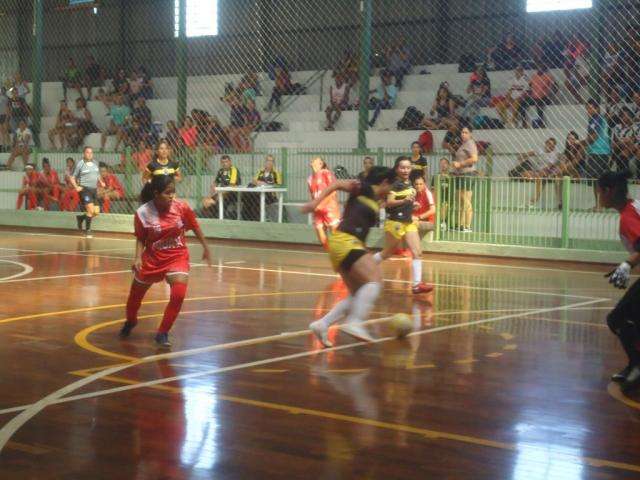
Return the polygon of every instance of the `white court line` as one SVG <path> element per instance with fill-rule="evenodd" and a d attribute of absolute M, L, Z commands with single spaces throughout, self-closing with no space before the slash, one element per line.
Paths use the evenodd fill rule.
<path fill-rule="evenodd" d="M 331 352 L 344 350 L 370 344 L 366 342 L 357 342 L 327 349 L 306 351 L 294 354 L 218 368 L 171 377 L 158 379 L 138 384 L 122 386 L 62 399 L 67 395 L 102 378 L 141 364 L 166 359 L 178 358 L 191 355 L 223 348 L 224 344 L 177 352 L 149 356 L 133 362 L 108 368 L 72 383 L 44 397 L 39 401 L 27 406 L 23 411 L 11 420 L 0 429 L 0 453 L 15 433 L 27 422 L 48 406 L 66 401 L 79 400 L 140 388 L 221 373 L 249 368 Z M 496 322 L 502 320 L 546 313 L 599 303 L 601 299 L 588 301 L 556 307 L 544 308 L 521 313 L 510 314 L 459 324 L 442 326 L 414 332 L 408 336 L 413 336 L 444 331 L 457 328 Z M 377 344 L 394 340 L 396 337 L 384 337 L 369 343 Z M 271 336 L 263 338 L 277 337 L 286 338 L 286 333 L 279 336 Z M 243 342 L 261 340 L 259 339 L 244 340 Z M 8 412 L 2 410 L 0 414 Z"/>
<path fill-rule="evenodd" d="M 33 272 L 33 267 L 27 264 L 20 262 L 9 260 L 4 259 L 0 259 L 0 262 L 7 263 L 19 266 L 23 269 L 22 272 L 17 273 L 0 279 L 0 283 L 13 280 L 18 278 L 29 274 Z"/>
<path fill-rule="evenodd" d="M 33 281 L 48 280 L 63 279 L 80 277 L 97 276 L 113 274 L 131 273 L 131 268 L 126 270 L 111 271 L 101 272 L 83 273 L 79 274 L 74 274 L 51 276 L 38 277 L 26 278 L 13 278 L 6 280 L 0 280 L 0 284 Z"/>
<path fill-rule="evenodd" d="M 559 272 L 577 274 L 583 274 L 598 275 L 604 273 L 599 271 L 571 270 L 558 268 L 508 265 L 483 263 L 463 262 L 453 260 L 449 261 L 427 259 L 423 259 L 423 263 L 437 263 L 449 265 L 453 264 L 458 265 L 522 270 Z M 265 251 L 266 250 L 308 255 L 326 255 L 326 252 L 321 252 L 302 250 L 277 248 L 271 247 L 258 247 L 227 245 L 217 245 L 213 243 L 214 247 L 219 248 L 240 249 Z M 44 233 L 9 231 L 4 232 L 18 235 L 51 236 L 78 238 L 76 235 Z M 126 242 L 135 242 L 131 239 L 103 237 L 94 237 L 98 239 Z M 450 253 L 442 252 L 436 252 L 435 255 L 456 255 Z M 640 277 L 640 275 L 632 275 L 632 277 Z M 216 239 L 208 239 L 214 242 Z M 432 252 L 424 252 L 428 255 Z M 621 251 L 621 256 L 625 253 Z"/>
<path fill-rule="evenodd" d="M 188 353 L 192 355 L 198 353 L 202 353 L 203 349 L 207 351 L 236 348 L 243 346 L 250 346 L 256 343 L 263 343 L 267 341 L 282 340 L 299 336 L 305 333 L 309 333 L 309 330 L 299 330 L 301 331 L 285 332 L 278 334 L 269 336 L 253 338 L 212 346 L 167 353 L 166 355 L 179 354 L 184 357 Z M 498 310 L 493 309 L 489 310 L 470 310 L 450 311 L 436 312 L 436 315 L 447 316 L 457 315 L 471 313 L 485 313 L 508 312 L 535 314 L 531 309 L 506 309 Z M 28 408 L 32 404 L 28 404 L 0 410 L 0 415 L 22 411 Z M 392 317 L 381 317 L 361 322 L 364 326 L 389 320 Z M 80 396 L 67 397 L 51 404 L 65 403 L 84 397 Z M 191 314 L 198 313 L 209 312 L 209 310 L 204 310 L 200 311 L 190 311 Z M 346 347 L 334 347 L 330 350 L 333 350 Z M 120 365 L 130 365 L 130 362 L 119 364 Z M 359 342 L 358 345 L 363 345 L 367 342 Z M 347 346 L 354 346 L 354 344 L 350 344 Z M 421 333 L 428 333 L 426 330 Z M 140 363 L 142 359 L 137 360 Z M 467 324 L 459 324 L 463 326 Z"/>
<path fill-rule="evenodd" d="M 605 301 L 609 301 L 611 299 L 589 296 L 566 294 L 510 289 L 504 289 L 492 287 L 481 287 L 470 285 L 436 283 L 432 283 L 434 286 L 456 288 L 463 288 L 473 290 L 484 290 L 523 294 L 568 298 L 585 299 Z M 272 273 L 293 274 L 324 277 L 339 278 L 339 275 L 333 274 L 314 272 L 296 271 L 276 269 L 245 267 L 222 265 L 214 265 L 213 268 L 223 268 L 254 271 L 262 271 Z M 389 283 L 412 284 L 412 282 L 407 280 L 387 279 L 383 279 L 383 281 Z M 198 267 L 202 267 L 207 265 L 196 263 L 191 266 Z"/>
<path fill-rule="evenodd" d="M 16 253 L 9 255 L 4 255 L 0 256 L 0 258 L 23 257 L 27 256 L 30 257 L 34 256 L 73 255 L 83 255 L 89 254 L 92 252 L 107 252 L 122 251 L 127 249 L 125 248 L 112 248 L 108 249 L 85 250 L 71 251 L 39 251 L 35 250 L 13 249 L 10 250 L 22 251 L 26 251 L 31 253 Z"/>
<path fill-rule="evenodd" d="M 611 300 L 600 297 L 566 294 L 548 292 L 508 289 L 503 289 L 491 287 L 481 287 L 470 285 L 432 283 L 434 286 L 456 288 L 465 288 L 473 290 L 484 290 L 533 295 L 549 296 L 554 297 L 584 299 L 597 299 L 605 301 Z M 212 269 L 220 268 L 255 271 L 284 274 L 292 274 L 332 278 L 339 278 L 339 274 L 334 274 L 304 271 L 297 271 L 277 269 L 273 269 L 249 267 L 241 267 L 228 264 L 233 263 L 241 263 L 239 262 L 226 262 L 223 264 L 213 264 Z M 382 279 L 388 283 L 412 284 L 412 282 L 407 280 L 389 279 Z M 128 260 L 132 260 L 130 257 L 126 257 L 107 255 L 95 255 L 96 257 Z M 192 263 L 191 267 L 207 267 L 207 264 L 197 263 Z"/>
<path fill-rule="evenodd" d="M 472 285 L 447 284 L 441 283 L 433 283 L 434 286 L 456 288 L 464 288 L 472 290 L 496 291 L 529 295 L 536 295 L 552 297 L 583 299 L 596 299 L 604 301 L 611 301 L 607 298 L 559 293 L 509 289 L 503 289 L 492 287 L 480 287 Z M 212 269 L 219 268 L 234 269 L 252 271 L 258 271 L 283 274 L 292 274 L 314 276 L 328 278 L 339 278 L 339 275 L 326 273 L 272 269 L 248 267 L 243 267 L 232 265 L 219 265 L 213 265 Z M 126 273 L 132 270 L 125 270 L 67 275 L 10 280 L 4 283 L 27 281 L 63 279 L 67 278 L 122 273 Z M 387 279 L 382 279 L 388 283 L 411 284 L 412 282 L 407 280 Z M 101 258 L 109 258 L 116 259 L 131 260 L 131 257 L 125 257 L 105 255 L 92 255 Z M 206 267 L 206 264 L 196 263 L 192 263 L 191 267 Z M 91 256 L 91 253 L 77 255 L 82 255 Z"/>
<path fill-rule="evenodd" d="M 20 251 L 31 252 L 44 253 L 49 252 L 46 250 L 38 250 L 22 248 L 16 248 L 4 247 L 0 247 L 0 250 Z"/>

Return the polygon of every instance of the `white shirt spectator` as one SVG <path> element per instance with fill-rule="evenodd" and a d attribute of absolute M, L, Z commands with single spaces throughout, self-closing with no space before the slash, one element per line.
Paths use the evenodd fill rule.
<path fill-rule="evenodd" d="M 560 161 L 559 154 L 560 153 L 555 150 L 549 153 L 542 148 L 535 156 L 531 158 L 530 163 L 533 168 L 537 171 L 543 170 L 549 167 L 556 165 Z"/>
<path fill-rule="evenodd" d="M 337 105 L 341 105 L 345 99 L 348 86 L 345 81 L 340 88 L 335 85 L 331 87 L 332 94 L 332 103 Z"/>
<path fill-rule="evenodd" d="M 19 98 L 20 97 L 25 98 L 26 96 L 30 91 L 26 82 L 22 82 L 18 84 L 13 87 L 17 90 Z"/>
<path fill-rule="evenodd" d="M 614 141 L 618 141 L 622 139 L 629 138 L 633 138 L 640 139 L 640 123 L 637 122 L 629 126 L 626 126 L 622 124 L 615 125 L 612 131 L 612 137 Z"/>
<path fill-rule="evenodd" d="M 518 99 L 522 97 L 526 93 L 529 88 L 529 80 L 527 76 L 523 75 L 518 79 L 515 73 L 514 74 L 510 81 L 510 85 L 509 89 L 511 98 L 514 99 Z"/>
<path fill-rule="evenodd" d="M 32 132 L 28 127 L 23 130 L 18 129 L 15 133 L 15 141 L 18 146 L 28 146 L 32 144 L 33 136 Z"/>

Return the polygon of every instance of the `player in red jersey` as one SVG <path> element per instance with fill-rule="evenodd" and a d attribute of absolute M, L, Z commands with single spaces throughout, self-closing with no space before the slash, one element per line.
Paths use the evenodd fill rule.
<path fill-rule="evenodd" d="M 105 213 L 110 213 L 111 202 L 115 200 L 122 200 L 125 196 L 124 188 L 116 175 L 112 173 L 107 165 L 101 162 L 99 165 L 100 174 L 97 191 L 98 200 L 102 203 L 102 211 Z"/>
<path fill-rule="evenodd" d="M 337 193 L 335 192 L 319 203 L 313 214 L 313 225 L 319 240 L 325 249 L 327 249 L 327 240 L 326 229 L 330 229 L 333 234 L 340 222 L 340 211 L 337 198 Z M 321 192 L 327 188 L 337 180 L 334 175 L 328 168 L 323 159 L 319 157 L 314 157 L 310 163 L 313 173 L 309 176 L 307 181 L 312 200 L 318 198 Z"/>
<path fill-rule="evenodd" d="M 45 210 L 50 210 L 50 203 L 58 203 L 60 198 L 60 181 L 57 172 L 51 167 L 49 159 L 45 157 L 42 160 L 42 165 L 43 169 L 41 174 L 44 181 L 43 186 L 44 191 L 43 194 L 43 201 Z"/>
<path fill-rule="evenodd" d="M 421 239 L 427 232 L 434 230 L 436 206 L 433 195 L 427 186 L 422 172 L 418 170 L 414 170 L 409 176 L 416 191 L 416 197 L 414 203 L 413 215 L 414 221 L 418 222 L 418 232 Z"/>
<path fill-rule="evenodd" d="M 61 211 L 76 211 L 78 205 L 80 200 L 78 192 L 76 190 L 72 185 L 70 179 L 75 169 L 75 160 L 71 157 L 66 158 L 66 166 L 64 178 L 65 183 L 61 187 L 62 189 L 59 203 Z"/>
<path fill-rule="evenodd" d="M 18 194 L 16 205 L 16 209 L 20 209 L 24 207 L 25 197 L 27 201 L 27 209 L 32 210 L 38 208 L 38 199 L 42 197 L 45 180 L 41 173 L 37 172 L 33 163 L 27 163 L 25 166 L 25 175 L 22 181 L 22 186 Z"/>
<path fill-rule="evenodd" d="M 597 193 L 601 207 L 614 208 L 620 213 L 620 220 L 619 233 L 622 241 L 629 253 L 628 259 L 607 275 L 611 284 L 620 289 L 626 289 L 629 283 L 631 270 L 640 263 L 640 201 L 628 199 L 628 188 L 626 172 L 606 172 L 597 181 Z M 621 371 L 612 376 L 612 380 L 621 384 L 624 393 L 640 386 L 640 280 L 635 282 L 613 309 L 607 316 L 607 324 L 612 331 L 619 339 L 628 357 L 628 365 Z"/>
<path fill-rule="evenodd" d="M 171 347 L 168 334 L 179 313 L 186 293 L 190 266 L 189 261 L 189 253 L 186 245 L 185 232 L 192 229 L 203 248 L 203 259 L 211 266 L 210 251 L 191 207 L 185 202 L 175 199 L 175 181 L 172 175 L 158 175 L 145 185 L 141 194 L 142 206 L 137 209 L 134 219 L 136 242 L 136 250 L 133 268 L 134 275 L 126 307 L 126 320 L 120 332 L 122 338 L 128 337 L 138 321 L 137 314 L 144 296 L 151 285 L 165 279 L 170 286 L 170 299 L 155 338 L 156 344 L 161 347 Z"/>

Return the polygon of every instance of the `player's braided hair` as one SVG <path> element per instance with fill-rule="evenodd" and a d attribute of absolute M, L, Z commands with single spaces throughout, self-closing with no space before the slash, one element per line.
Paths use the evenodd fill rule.
<path fill-rule="evenodd" d="M 629 172 L 625 171 L 615 172 L 609 171 L 602 174 L 597 181 L 598 186 L 602 189 L 609 189 L 613 190 L 613 201 L 618 204 L 623 204 L 626 200 L 628 196 L 628 184 Z"/>
<path fill-rule="evenodd" d="M 140 202 L 144 204 L 154 199 L 156 194 L 164 192 L 168 186 L 175 183 L 173 176 L 169 175 L 154 175 L 150 182 L 146 183 L 143 188 L 140 195 Z"/>

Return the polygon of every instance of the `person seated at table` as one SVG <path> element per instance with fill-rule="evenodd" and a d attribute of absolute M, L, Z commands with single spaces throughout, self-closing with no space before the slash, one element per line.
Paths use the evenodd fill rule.
<path fill-rule="evenodd" d="M 254 184 L 259 187 L 278 187 L 282 185 L 282 174 L 275 169 L 275 161 L 273 155 L 266 155 L 265 162 L 263 168 L 259 170 L 254 178 Z M 267 208 L 278 201 L 278 196 L 274 193 L 270 192 L 265 194 L 265 201 Z"/>
<path fill-rule="evenodd" d="M 97 191 L 98 199 L 102 206 L 103 213 L 110 213 L 111 202 L 115 200 L 120 200 L 124 198 L 125 194 L 123 186 L 115 174 L 111 170 L 107 164 L 101 162 L 99 165 L 100 174 Z"/>
<path fill-rule="evenodd" d="M 210 214 L 209 216 L 215 216 L 213 208 L 217 203 L 218 200 L 217 187 L 238 187 L 241 183 L 241 179 L 240 174 L 237 168 L 233 166 L 231 158 L 227 155 L 221 156 L 221 166 L 211 187 L 211 196 L 203 200 L 203 205 L 205 212 Z M 225 219 L 237 219 L 237 199 L 238 197 L 236 192 L 223 192 L 224 216 Z"/>
<path fill-rule="evenodd" d="M 275 168 L 275 161 L 273 155 L 266 155 L 265 162 L 263 168 L 257 173 L 254 179 L 255 185 L 260 186 L 274 186 L 282 185 L 282 177 L 280 173 Z"/>

